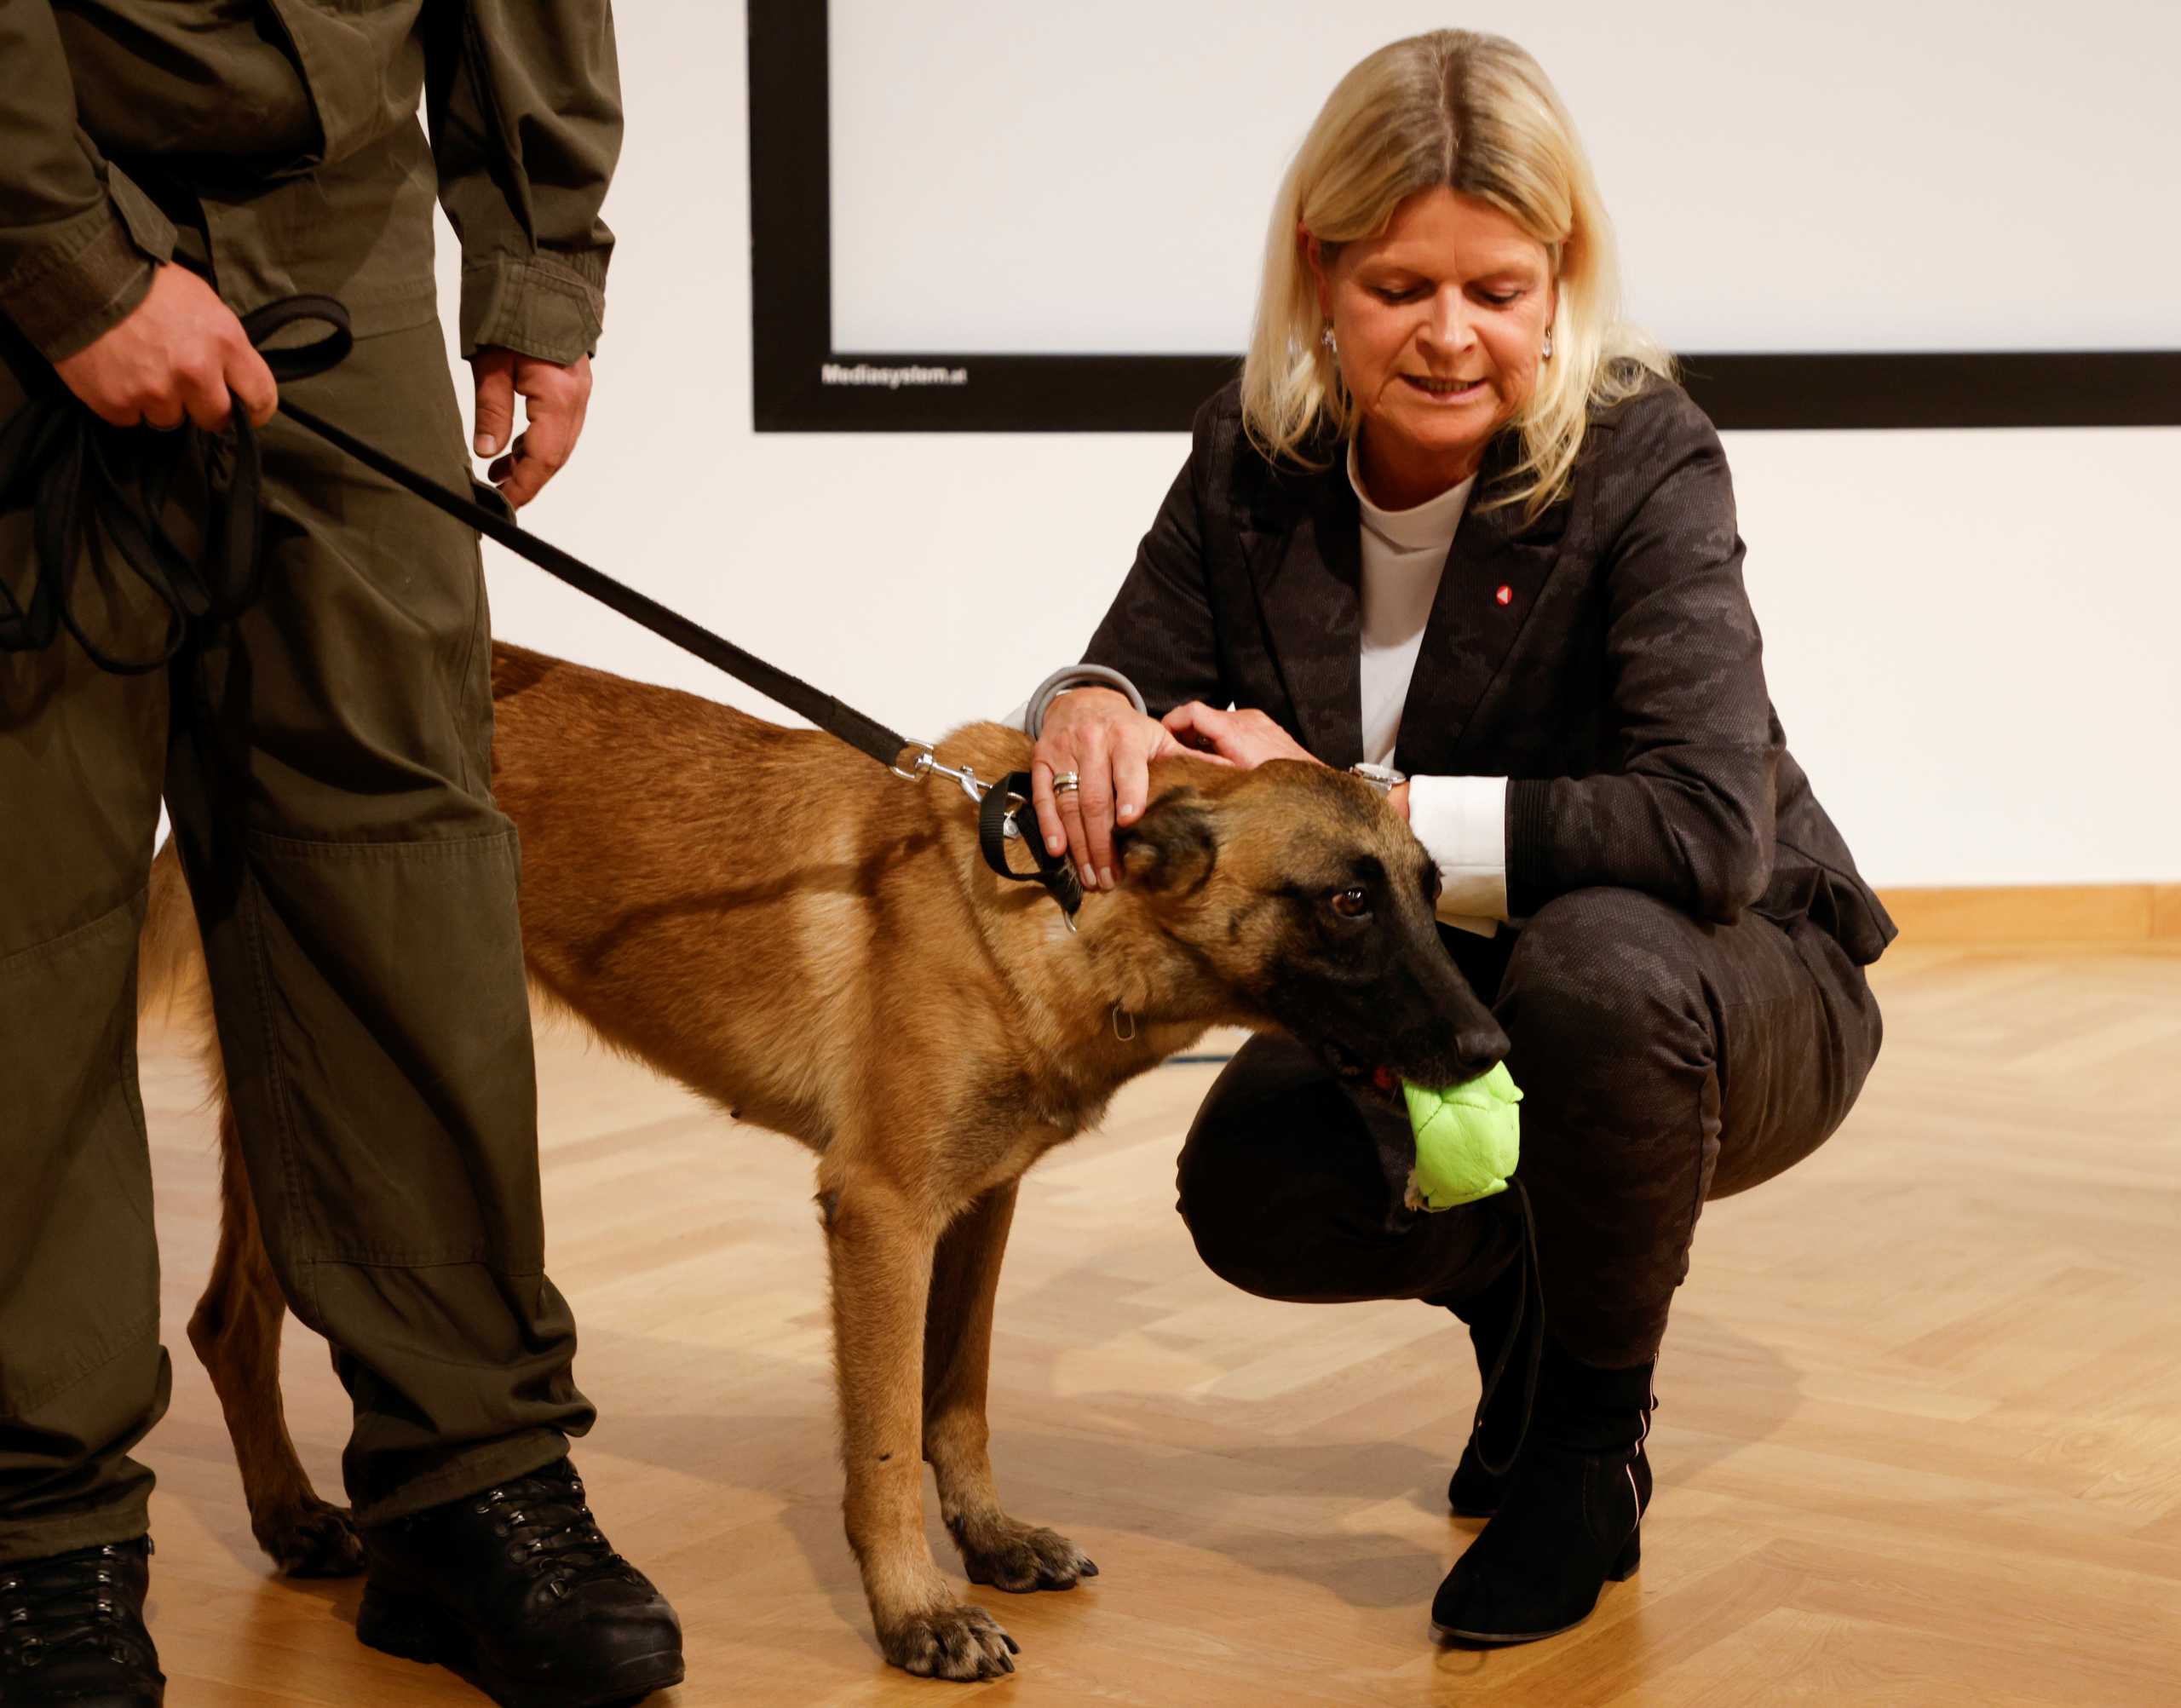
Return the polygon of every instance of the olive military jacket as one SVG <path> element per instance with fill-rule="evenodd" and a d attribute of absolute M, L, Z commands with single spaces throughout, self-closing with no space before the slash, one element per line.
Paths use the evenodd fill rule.
<path fill-rule="evenodd" d="M 400 329 L 432 313 L 429 248 L 377 246 L 356 233 L 383 227 L 388 194 L 437 195 L 463 246 L 461 348 L 497 344 L 562 363 L 596 348 L 612 235 L 597 216 L 622 135 L 619 78 L 608 0 L 0 0 L 0 61 L 9 89 L 0 109 L 0 308 L 52 360 L 78 351 L 133 310 L 174 244 L 170 191 L 204 208 L 223 292 L 262 298 L 292 290 L 327 290 L 349 303 L 359 336 Z M 429 152 L 415 121 L 421 100 L 429 110 Z"/>
<path fill-rule="evenodd" d="M 1401 724 L 1396 763 L 1409 773 L 1507 776 L 1505 854 L 1510 914 L 1522 919 L 1558 894 L 1586 886 L 1621 886 L 1652 894 L 1702 919 L 1729 923 L 1747 908 L 1781 920 L 1810 915 L 1860 964 L 1875 960 L 1896 929 L 1787 747 L 1763 677 L 1760 635 L 1743 588 L 1743 553 L 1724 456 L 1712 423 L 1678 387 L 1661 382 L 1591 419 L 1570 494 L 1525 526 L 1521 506 L 1490 504 L 1514 455 L 1511 434 L 1494 441 L 1452 545 L 1421 644 Z M 1085 656 L 1135 680 L 1156 716 L 1188 699 L 1262 709 L 1319 759 L 1344 767 L 1360 759 L 1361 516 L 1339 446 L 1315 446 L 1316 468 L 1273 465 L 1246 439 L 1236 383 L 1211 398 L 1195 417 L 1193 448 Z"/>

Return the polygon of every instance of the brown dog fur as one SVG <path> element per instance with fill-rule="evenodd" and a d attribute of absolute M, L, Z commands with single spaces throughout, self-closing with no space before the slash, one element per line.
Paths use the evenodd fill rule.
<path fill-rule="evenodd" d="M 986 1390 L 994 1293 L 1020 1176 L 1044 1152 L 1096 1123 L 1114 1090 L 1221 1022 L 1288 1031 L 1432 1084 L 1482 1073 L 1505 1044 L 1438 946 L 1430 914 L 1436 874 L 1401 819 L 1366 783 L 1319 766 L 1278 762 L 1245 772 L 1180 758 L 1154 767 L 1151 807 L 1119 842 L 1120 887 L 1086 897 L 1077 934 L 1037 887 L 1002 883 L 977 858 L 975 808 L 952 782 L 906 783 L 823 733 L 783 729 L 705 700 L 496 644 L 494 792 L 522 836 L 524 946 L 532 981 L 612 1043 L 748 1119 L 797 1138 L 816 1152 L 817 1198 L 831 1263 L 848 1531 L 886 1658 L 915 1672 L 969 1679 L 1012 1670 L 1012 1642 L 984 1610 L 958 1600 L 931 1556 L 922 1525 L 921 1462 L 933 1464 L 944 1518 L 971 1579 L 1010 1590 L 1068 1588 L 1096 1569 L 1062 1535 L 1014 1520 L 999 1505 L 987 1451 Z M 342 1514 L 316 1498 L 288 1440 L 277 1386 L 282 1301 L 261 1239 L 229 1110 L 223 1108 L 222 1243 L 189 1335 L 221 1395 L 260 1542 L 287 1571 L 353 1571 L 359 1556 Z M 156 870 L 140 981 L 149 1003 L 203 986 L 187 894 L 170 847 Z M 1017 730 L 982 723 L 941 742 L 941 757 L 989 779 L 1027 765 L 1029 742 Z M 1368 891 L 1376 912 L 1360 923 L 1330 898 Z"/>

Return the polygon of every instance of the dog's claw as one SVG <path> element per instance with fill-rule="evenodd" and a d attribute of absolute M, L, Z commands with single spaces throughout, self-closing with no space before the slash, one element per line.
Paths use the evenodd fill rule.
<path fill-rule="evenodd" d="M 968 1682 L 995 1677 L 1016 1670 L 1009 1654 L 1021 1652 L 1014 1639 L 980 1607 L 958 1603 L 912 1617 L 881 1636 L 886 1659 L 914 1675 Z"/>
<path fill-rule="evenodd" d="M 970 1580 L 1013 1593 L 1028 1593 L 1041 1590 L 1072 1590 L 1081 1579 L 1099 1575 L 1097 1567 L 1065 1537 L 1048 1528 L 1015 1524 L 1011 1520 L 972 1531 L 966 1526 L 954 1531 Z"/>

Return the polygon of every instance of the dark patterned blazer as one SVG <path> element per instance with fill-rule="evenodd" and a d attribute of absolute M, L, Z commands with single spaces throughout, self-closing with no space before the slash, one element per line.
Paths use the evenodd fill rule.
<path fill-rule="evenodd" d="M 1763 678 L 1760 633 L 1747 599 L 1730 479 L 1715 428 L 1681 388 L 1660 381 L 1623 404 L 1592 414 L 1569 494 L 1526 526 L 1519 506 L 1481 509 L 1513 458 L 1513 434 L 1494 440 L 1450 550 L 1404 706 L 1395 762 L 1408 773 L 1507 776 L 1506 869 L 1510 913 L 1524 918 L 1557 894 L 1591 885 L 1634 888 L 1722 924 L 1750 908 L 1782 922 L 1808 914 L 1860 964 L 1875 960 L 1896 930 L 1786 745 Z M 1194 418 L 1193 448 L 1085 656 L 1135 680 L 1156 716 L 1189 699 L 1263 710 L 1320 760 L 1344 768 L 1361 755 L 1361 517 L 1339 445 L 1316 446 L 1325 469 L 1272 465 L 1244 435 L 1237 382 L 1210 399 Z"/>

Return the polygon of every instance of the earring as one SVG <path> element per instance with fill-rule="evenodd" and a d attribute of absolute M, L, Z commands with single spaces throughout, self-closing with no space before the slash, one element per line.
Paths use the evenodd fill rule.
<path fill-rule="evenodd" d="M 1552 357 L 1554 348 L 1551 328 L 1545 330 L 1541 353 L 1541 359 L 1549 359 Z"/>
<path fill-rule="evenodd" d="M 1321 341 L 1323 346 L 1337 358 L 1338 354 L 1336 336 L 1332 325 L 1328 322 L 1322 331 Z"/>

